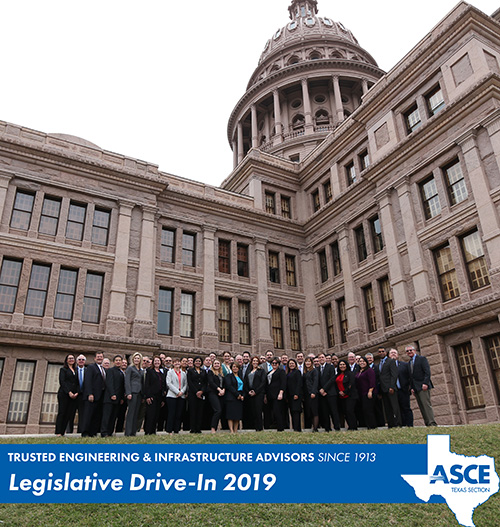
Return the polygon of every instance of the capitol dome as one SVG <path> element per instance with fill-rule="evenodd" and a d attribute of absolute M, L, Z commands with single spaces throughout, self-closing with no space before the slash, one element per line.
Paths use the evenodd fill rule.
<path fill-rule="evenodd" d="M 293 0 L 289 6 L 290 22 L 276 31 L 266 43 L 257 66 L 250 79 L 246 92 L 234 109 L 228 122 L 228 138 L 233 150 L 235 168 L 252 147 L 283 157 L 298 161 L 318 144 L 362 103 L 362 97 L 384 73 L 370 54 L 360 46 L 353 33 L 331 18 L 318 16 L 317 0 Z"/>

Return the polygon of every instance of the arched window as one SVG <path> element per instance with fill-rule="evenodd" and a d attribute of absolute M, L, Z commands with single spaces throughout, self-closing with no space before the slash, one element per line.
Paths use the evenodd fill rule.
<path fill-rule="evenodd" d="M 298 114 L 293 117 L 292 122 L 292 128 L 297 131 L 298 130 L 303 129 L 305 125 L 305 119 L 303 115 L 302 114 Z"/>
<path fill-rule="evenodd" d="M 319 60 L 322 58 L 323 58 L 321 53 L 317 51 L 313 51 L 309 56 L 309 59 L 312 60 Z"/>
<path fill-rule="evenodd" d="M 297 63 L 299 62 L 299 57 L 298 57 L 295 55 L 293 55 L 288 61 L 288 65 L 298 64 Z"/>
<path fill-rule="evenodd" d="M 325 125 L 329 124 L 329 115 L 327 111 L 323 109 L 316 111 L 315 118 L 315 120 L 317 125 Z"/>

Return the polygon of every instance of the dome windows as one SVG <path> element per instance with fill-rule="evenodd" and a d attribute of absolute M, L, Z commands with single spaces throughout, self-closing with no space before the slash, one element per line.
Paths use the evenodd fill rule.
<path fill-rule="evenodd" d="M 313 27 L 315 24 L 315 19 L 311 17 L 308 17 L 305 21 L 306 25 L 310 27 Z"/>
<path fill-rule="evenodd" d="M 309 56 L 309 59 L 312 60 L 319 60 L 323 58 L 322 54 L 321 53 L 317 51 L 313 51 Z"/>
<path fill-rule="evenodd" d="M 293 55 L 288 61 L 287 65 L 293 65 L 299 63 L 299 57 L 295 55 Z"/>
<path fill-rule="evenodd" d="M 296 131 L 303 129 L 305 125 L 305 118 L 302 114 L 298 114 L 292 118 L 292 128 Z"/>
<path fill-rule="evenodd" d="M 323 109 L 320 110 L 315 113 L 315 120 L 317 125 L 328 125 L 329 123 L 329 115 L 327 111 Z"/>
<path fill-rule="evenodd" d="M 323 22 L 326 26 L 331 27 L 333 26 L 333 21 L 328 18 L 323 18 Z"/>
<path fill-rule="evenodd" d="M 278 29 L 274 35 L 274 40 L 280 39 L 278 38 L 281 36 L 282 30 L 280 29 Z"/>
<path fill-rule="evenodd" d="M 318 94 L 314 96 L 314 101 L 319 104 L 321 104 L 325 102 L 326 100 L 326 96 L 323 94 Z"/>
<path fill-rule="evenodd" d="M 300 99 L 296 99 L 292 101 L 291 106 L 294 109 L 296 109 L 302 106 L 302 100 Z"/>
<path fill-rule="evenodd" d="M 297 27 L 297 22 L 294 20 L 288 24 L 288 30 L 291 31 L 295 30 Z"/>

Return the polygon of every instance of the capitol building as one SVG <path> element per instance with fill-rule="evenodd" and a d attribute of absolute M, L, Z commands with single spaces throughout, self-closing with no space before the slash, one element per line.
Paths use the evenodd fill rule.
<path fill-rule="evenodd" d="M 62 134 L 49 134 L 0 120 L 0 434 L 52 432 L 57 410 L 58 373 L 66 353 L 85 354 L 89 362 L 97 349 L 107 356 L 164 353 L 174 356 L 251 352 L 260 356 L 268 349 L 294 356 L 297 352 L 364 353 L 412 343 L 430 362 L 434 385 L 433 404 L 438 424 L 500 422 L 500 10 L 490 16 L 462 1 L 387 73 L 342 23 L 320 11 L 321 1 L 289 0 L 288 14 L 284 0 L 282 27 L 270 36 L 257 63 L 248 65 L 250 81 L 228 119 L 227 138 L 233 157 L 233 170 L 219 188 L 171 175 L 146 162 L 104 150 L 87 140 Z"/>

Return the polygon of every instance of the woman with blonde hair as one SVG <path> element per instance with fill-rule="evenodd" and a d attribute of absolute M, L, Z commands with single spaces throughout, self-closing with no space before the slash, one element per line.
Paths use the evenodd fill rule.
<path fill-rule="evenodd" d="M 143 377 L 141 367 L 143 359 L 142 354 L 135 352 L 130 359 L 130 364 L 125 373 L 125 396 L 128 402 L 128 407 L 125 428 L 125 436 L 135 436 L 137 431 L 137 420 L 142 399 L 143 381 Z"/>

